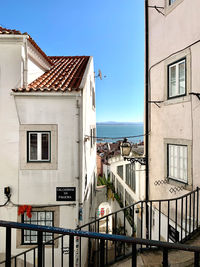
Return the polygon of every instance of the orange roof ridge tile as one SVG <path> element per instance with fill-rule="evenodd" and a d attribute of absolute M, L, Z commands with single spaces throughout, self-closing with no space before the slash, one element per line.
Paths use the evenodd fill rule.
<path fill-rule="evenodd" d="M 85 70 L 89 60 L 89 56 L 55 56 L 51 57 L 53 66 L 41 76 L 29 84 L 27 88 L 21 88 L 13 89 L 14 92 L 50 92 L 52 91 L 57 92 L 62 91 L 60 92 L 71 91 L 76 91 L 80 90 L 80 86 Z"/>

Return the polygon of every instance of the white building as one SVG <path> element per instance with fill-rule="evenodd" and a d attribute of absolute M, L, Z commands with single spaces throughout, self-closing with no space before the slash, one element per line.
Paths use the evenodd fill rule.
<path fill-rule="evenodd" d="M 14 30 L 10 30 L 0 27 L 0 123 L 1 127 L 0 140 L 0 175 L 1 179 L 0 196 L 0 204 L 3 205 L 7 199 L 4 193 L 4 187 L 10 187 L 10 200 L 5 206 L 0 208 L 0 216 L 2 220 L 24 222 L 62 227 L 74 229 L 79 225 L 89 221 L 93 190 L 95 186 L 96 166 L 96 148 L 95 139 L 86 137 L 95 135 L 96 122 L 95 103 L 95 87 L 93 63 L 93 57 L 83 56 L 68 57 L 64 56 L 48 57 L 28 34 Z M 12 254 L 17 254 L 24 249 L 36 243 L 37 239 L 33 232 L 26 231 L 22 232 L 18 231 L 12 235 Z M 27 205 L 32 207 L 31 213 L 32 217 L 28 218 L 26 210 L 23 215 L 23 205 Z M 44 236 L 45 241 L 53 236 Z M 58 254 L 61 252 L 57 243 Z"/>
<path fill-rule="evenodd" d="M 113 213 L 121 208 L 132 205 L 135 203 L 145 200 L 145 165 L 138 162 L 132 163 L 124 160 L 122 156 L 118 155 L 111 158 L 108 161 L 110 165 L 110 179 L 114 187 L 115 193 L 119 196 L 118 204 L 117 201 L 111 201 L 111 209 Z M 136 235 L 140 238 L 141 220 L 140 216 L 136 212 L 135 219 Z M 127 222 L 127 235 L 132 235 L 132 230 Z M 123 213 L 119 213 L 118 215 L 120 218 L 121 222 L 123 222 Z M 141 157 L 143 153 L 139 154 L 134 153 L 134 157 Z M 140 209 L 140 206 L 138 206 L 138 209 Z"/>
<path fill-rule="evenodd" d="M 199 155 L 200 147 L 200 122 L 199 118 L 200 112 L 199 106 L 200 82 L 199 76 L 200 42 L 200 24 L 199 20 L 200 0 L 149 0 L 148 3 L 149 20 L 148 18 L 149 30 L 149 66 L 148 70 L 149 92 L 148 102 L 149 114 L 149 129 L 149 199 L 170 199 L 182 196 L 195 190 L 200 184 L 200 159 Z M 191 209 L 191 202 L 187 206 L 187 199 L 184 198 L 181 205 L 181 199 L 176 206 L 174 203 L 170 206 L 170 217 L 176 223 L 171 223 L 182 237 L 181 228 L 185 228 L 190 233 L 189 225 L 192 225 L 191 221 L 198 224 L 195 212 L 195 207 Z M 163 205 L 163 214 L 167 214 L 167 201 Z M 167 240 L 167 230 L 162 234 L 161 239 Z M 166 230 L 169 223 L 166 216 Z M 195 195 L 192 198 L 195 204 Z M 154 8 L 156 4 L 157 10 Z"/>
<path fill-rule="evenodd" d="M 149 80 L 150 86 L 149 101 L 160 101 L 159 107 L 152 103 L 149 104 L 150 143 L 149 148 L 150 152 L 149 157 L 150 192 L 149 199 L 170 198 L 175 195 L 168 192 L 171 187 L 183 187 L 183 191 L 177 191 L 176 195 L 182 195 L 194 189 L 200 185 L 199 178 L 200 171 L 199 142 L 200 137 L 199 126 L 199 101 L 198 97 L 190 93 L 200 93 L 200 81 L 198 77 L 199 68 L 200 46 L 199 36 L 200 30 L 199 16 L 200 2 L 197 0 L 166 0 L 159 1 L 153 0 L 149 0 L 149 5 L 158 5 L 165 8 L 162 11 L 164 15 L 160 14 L 154 9 L 149 9 Z M 159 187 L 159 191 L 155 186 L 155 181 L 167 179 L 167 184 Z"/>

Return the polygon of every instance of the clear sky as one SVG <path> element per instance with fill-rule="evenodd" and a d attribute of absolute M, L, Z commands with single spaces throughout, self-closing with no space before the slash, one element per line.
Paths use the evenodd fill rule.
<path fill-rule="evenodd" d="M 139 122 L 143 121 L 144 95 L 144 0 L 103 0 L 99 1 L 95 0 L 36 0 L 32 1 L 24 0 L 10 0 L 1 2 L 0 17 L 0 24 L 5 27 L 19 30 L 23 32 L 28 32 L 47 55 L 64 55 L 68 56 L 79 55 L 92 55 L 94 58 L 95 70 L 96 74 L 100 68 L 104 77 L 104 75 L 108 76 L 102 80 L 96 78 L 96 100 L 97 122 L 108 121 L 132 121 Z"/>

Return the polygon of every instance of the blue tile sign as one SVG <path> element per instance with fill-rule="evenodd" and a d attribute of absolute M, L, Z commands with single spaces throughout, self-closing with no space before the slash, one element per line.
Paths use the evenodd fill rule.
<path fill-rule="evenodd" d="M 74 187 L 56 187 L 56 201 L 75 201 L 76 199 L 76 188 Z"/>

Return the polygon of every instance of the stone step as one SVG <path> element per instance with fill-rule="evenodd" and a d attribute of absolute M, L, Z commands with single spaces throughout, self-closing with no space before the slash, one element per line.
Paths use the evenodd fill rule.
<path fill-rule="evenodd" d="M 192 252 L 182 251 L 173 250 L 169 251 L 168 256 L 169 267 L 193 267 L 194 265 L 194 253 Z M 147 251 L 140 253 L 138 253 L 137 260 L 137 267 L 162 267 L 163 254 L 161 250 L 157 250 L 153 251 L 151 250 L 152 251 Z M 113 267 L 132 267 L 132 265 L 131 258 L 128 258 L 115 264 L 111 266 Z M 185 243 L 186 244 L 193 246 L 200 246 L 200 233 L 193 238 Z"/>

